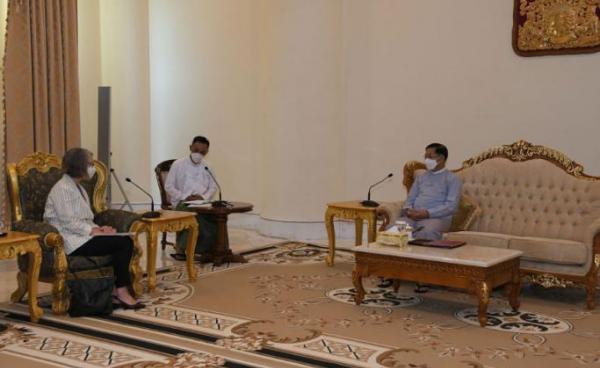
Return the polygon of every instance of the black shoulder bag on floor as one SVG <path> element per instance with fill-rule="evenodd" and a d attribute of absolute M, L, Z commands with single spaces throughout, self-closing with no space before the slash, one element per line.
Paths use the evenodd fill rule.
<path fill-rule="evenodd" d="M 69 266 L 69 272 L 73 275 L 73 279 L 67 280 L 66 283 L 70 293 L 70 298 L 69 315 L 73 317 L 86 316 L 107 315 L 111 314 L 113 310 L 112 297 L 112 292 L 114 287 L 115 279 L 113 275 L 103 275 L 98 278 L 82 278 L 77 275 L 77 272 L 73 272 Z M 97 264 L 92 258 L 85 257 L 91 262 Z"/>

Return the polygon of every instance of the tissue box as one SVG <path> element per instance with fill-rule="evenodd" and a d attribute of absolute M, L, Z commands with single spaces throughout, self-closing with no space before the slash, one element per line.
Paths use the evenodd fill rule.
<path fill-rule="evenodd" d="M 393 232 L 379 231 L 377 234 L 377 243 L 385 245 L 391 245 L 401 247 L 406 247 L 408 243 L 408 232 L 404 231 L 398 232 Z"/>

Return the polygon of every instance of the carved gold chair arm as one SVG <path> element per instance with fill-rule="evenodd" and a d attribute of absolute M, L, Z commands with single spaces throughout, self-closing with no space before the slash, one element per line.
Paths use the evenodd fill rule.
<path fill-rule="evenodd" d="M 43 240 L 46 246 L 50 248 L 63 250 L 62 251 L 64 252 L 64 241 L 62 237 L 59 233 L 53 233 L 55 232 L 46 234 Z"/>
<path fill-rule="evenodd" d="M 49 224 L 44 222 L 31 220 L 23 220 L 12 223 L 12 231 L 17 231 L 40 235 L 40 244 L 43 250 L 49 251 L 59 246 L 62 248 L 63 244 L 63 239 L 56 228 Z"/>

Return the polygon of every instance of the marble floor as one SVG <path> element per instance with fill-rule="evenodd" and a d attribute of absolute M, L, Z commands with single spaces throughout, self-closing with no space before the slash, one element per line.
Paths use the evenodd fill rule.
<path fill-rule="evenodd" d="M 235 254 L 262 248 L 268 245 L 285 241 L 285 239 L 268 237 L 262 235 L 254 231 L 234 228 L 229 228 L 230 247 Z M 12 292 L 16 289 L 16 285 L 17 263 L 15 259 L 9 260 L 0 260 L 0 303 L 8 301 Z M 176 262 L 168 255 L 174 251 L 173 246 L 167 246 L 164 252 L 160 247 L 158 251 L 157 268 L 168 267 Z M 52 285 L 45 283 L 39 283 L 38 290 L 38 294 L 49 292 Z M 146 258 L 144 253 L 141 264 L 145 270 Z M 168 240 L 174 241 L 174 234 L 168 234 Z M 145 244 L 145 240 L 142 236 L 142 244 Z"/>

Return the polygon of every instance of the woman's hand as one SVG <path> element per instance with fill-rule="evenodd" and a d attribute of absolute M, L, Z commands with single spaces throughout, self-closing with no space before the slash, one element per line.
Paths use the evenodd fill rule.
<path fill-rule="evenodd" d="M 91 229 L 90 235 L 94 235 L 103 234 L 103 231 L 101 227 L 95 227 Z"/>
<path fill-rule="evenodd" d="M 116 229 L 110 226 L 102 226 L 101 228 L 104 234 L 114 234 L 116 233 Z"/>
<path fill-rule="evenodd" d="M 104 226 L 100 227 L 96 227 L 92 228 L 90 235 L 110 234 L 114 234 L 116 233 L 116 229 L 112 227 L 108 226 Z"/>

